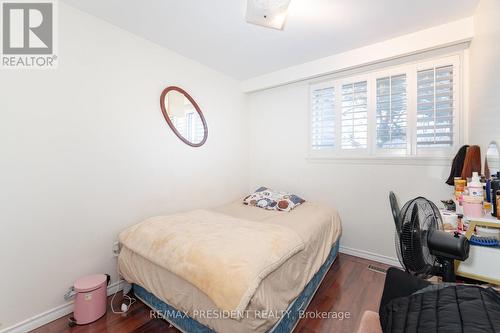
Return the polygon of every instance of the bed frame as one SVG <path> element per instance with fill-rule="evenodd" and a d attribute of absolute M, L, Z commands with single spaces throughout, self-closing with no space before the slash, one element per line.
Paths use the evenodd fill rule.
<path fill-rule="evenodd" d="M 299 320 L 300 313 L 306 310 L 309 304 L 319 287 L 323 279 L 337 257 L 339 249 L 339 239 L 334 244 L 326 260 L 301 293 L 289 306 L 286 313 L 267 333 L 289 333 L 293 331 Z M 185 316 L 183 312 L 164 302 L 148 291 L 139 285 L 134 284 L 133 289 L 135 296 L 154 311 L 161 313 L 163 318 L 182 332 L 187 333 L 217 333 L 189 316 Z"/>

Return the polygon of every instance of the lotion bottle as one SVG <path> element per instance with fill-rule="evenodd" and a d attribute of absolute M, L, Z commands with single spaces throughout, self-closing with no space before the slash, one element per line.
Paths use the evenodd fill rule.
<path fill-rule="evenodd" d="M 468 191 L 468 195 L 470 196 L 483 198 L 484 196 L 484 192 L 482 183 L 480 182 L 480 178 L 478 174 L 478 172 L 473 172 L 472 179 L 470 180 L 472 181 L 467 184 Z"/>

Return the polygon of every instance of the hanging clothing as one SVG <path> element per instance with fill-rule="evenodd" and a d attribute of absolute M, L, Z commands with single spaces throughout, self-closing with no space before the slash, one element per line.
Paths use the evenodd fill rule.
<path fill-rule="evenodd" d="M 454 184 L 454 178 L 457 177 L 461 177 L 462 175 L 462 171 L 469 146 L 467 145 L 463 145 L 458 151 L 455 157 L 454 158 L 452 163 L 450 175 L 446 182 L 449 185 L 453 186 Z"/>
<path fill-rule="evenodd" d="M 463 167 L 461 177 L 465 180 L 471 177 L 473 172 L 478 172 L 478 174 L 481 174 L 481 155 L 480 146 L 474 145 L 468 148 Z"/>

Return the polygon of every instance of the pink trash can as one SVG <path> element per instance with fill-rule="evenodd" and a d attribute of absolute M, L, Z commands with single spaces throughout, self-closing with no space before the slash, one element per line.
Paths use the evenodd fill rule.
<path fill-rule="evenodd" d="M 74 285 L 74 289 L 76 294 L 74 304 L 74 313 L 73 318 L 70 319 L 70 324 L 77 325 L 87 324 L 95 321 L 102 317 L 106 313 L 107 307 L 107 286 L 109 279 L 109 275 L 101 274 L 96 274 L 83 277 L 77 280 Z"/>

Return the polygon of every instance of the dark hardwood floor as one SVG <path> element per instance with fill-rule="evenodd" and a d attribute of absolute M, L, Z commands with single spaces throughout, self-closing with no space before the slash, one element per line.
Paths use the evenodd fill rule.
<path fill-rule="evenodd" d="M 351 314 L 347 320 L 332 319 L 304 318 L 298 324 L 294 332 L 299 333 L 312 333 L 329 332 L 348 333 L 355 332 L 364 310 L 371 310 L 378 311 L 379 302 L 382 292 L 385 275 L 368 269 L 369 264 L 387 269 L 387 265 L 343 254 L 341 253 L 325 277 L 315 296 L 308 307 L 307 312 L 342 312 Z M 138 300 L 125 315 L 113 314 L 109 308 L 107 314 L 99 320 L 91 324 L 69 328 L 67 324 L 71 314 L 32 331 L 36 333 L 55 333 L 70 332 L 74 333 L 119 332 L 130 332 L 139 333 L 154 332 L 179 333 L 177 329 L 170 327 L 168 323 L 160 319 L 151 319 L 149 308 Z M 118 307 L 120 303 L 118 295 L 114 301 Z"/>

